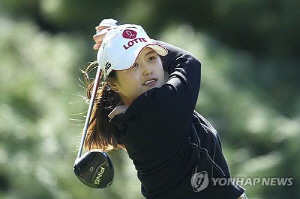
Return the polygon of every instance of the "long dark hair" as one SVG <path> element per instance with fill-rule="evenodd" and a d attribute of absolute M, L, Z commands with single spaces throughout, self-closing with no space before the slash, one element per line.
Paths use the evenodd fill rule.
<path fill-rule="evenodd" d="M 116 75 L 113 70 L 106 79 L 106 80 L 99 85 L 93 107 L 89 125 L 85 142 L 85 147 L 89 149 L 99 149 L 103 151 L 108 151 L 114 149 L 121 148 L 125 149 L 123 145 L 119 144 L 118 140 L 119 136 L 119 130 L 116 125 L 109 122 L 108 114 L 114 109 L 121 100 L 120 96 L 114 91 L 110 88 L 109 81 L 116 80 Z M 87 98 L 91 99 L 92 90 L 95 82 L 90 79 L 88 74 L 89 74 L 91 70 L 98 66 L 97 62 L 91 62 L 83 72 L 84 74 L 85 81 L 87 85 Z"/>

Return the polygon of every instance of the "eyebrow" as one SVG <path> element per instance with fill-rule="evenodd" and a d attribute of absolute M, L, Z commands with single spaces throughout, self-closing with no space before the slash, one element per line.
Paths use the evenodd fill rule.
<path fill-rule="evenodd" d="M 144 55 L 146 56 L 153 53 L 157 53 L 153 50 L 152 50 L 148 52 Z"/>

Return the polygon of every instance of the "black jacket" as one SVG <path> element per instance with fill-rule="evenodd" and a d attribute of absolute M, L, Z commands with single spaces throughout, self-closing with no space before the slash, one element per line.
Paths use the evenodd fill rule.
<path fill-rule="evenodd" d="M 129 156 L 132 160 L 138 173 L 137 174 L 142 184 L 142 194 L 147 198 L 162 198 L 164 199 L 173 198 L 191 199 L 196 198 L 207 198 L 211 199 L 216 198 L 237 199 L 245 190 L 236 184 L 225 186 L 219 186 L 213 185 L 211 178 L 230 178 L 229 170 L 223 155 L 220 141 L 217 133 L 213 127 L 198 113 L 194 111 L 197 100 L 200 87 L 201 71 L 201 65 L 199 61 L 189 53 L 178 48 L 162 42 L 158 42 L 167 48 L 169 52 L 167 56 L 161 57 L 164 69 L 169 75 L 167 82 L 160 88 L 154 88 L 144 93 L 134 100 L 124 114 L 117 115 L 112 118 L 110 122 L 115 123 L 121 131 L 119 142 L 125 145 Z M 208 186 L 204 189 L 199 191 L 199 187 L 203 182 L 200 178 L 196 181 L 191 181 L 192 175 L 205 173 L 209 180 Z"/>

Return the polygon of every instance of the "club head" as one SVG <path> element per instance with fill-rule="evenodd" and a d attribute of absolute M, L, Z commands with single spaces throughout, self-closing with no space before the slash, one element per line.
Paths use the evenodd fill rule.
<path fill-rule="evenodd" d="M 111 185 L 113 181 L 114 175 L 114 170 L 112 162 L 108 154 L 99 150 L 93 150 L 91 151 L 86 153 L 79 158 L 76 159 L 73 169 L 75 174 L 79 179 L 81 181 L 86 185 L 89 187 L 97 189 L 102 189 L 107 187 Z"/>

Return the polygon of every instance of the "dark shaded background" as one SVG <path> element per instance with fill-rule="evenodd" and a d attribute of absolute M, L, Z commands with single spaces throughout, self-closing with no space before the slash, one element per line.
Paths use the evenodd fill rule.
<path fill-rule="evenodd" d="M 160 39 L 188 50 L 202 61 L 202 85 L 196 109 L 211 121 L 220 134 L 225 154 L 234 177 L 260 178 L 265 177 L 278 177 L 293 178 L 293 186 L 279 186 L 245 185 L 249 198 L 299 198 L 300 162 L 299 152 L 300 138 L 300 102 L 299 98 L 300 76 L 299 58 L 300 46 L 300 2 L 295 0 L 232 0 L 226 1 L 216 0 L 186 1 L 157 0 L 149 1 L 127 0 L 102 1 L 56 0 L 1 0 L 0 5 L 0 60 L 1 65 L 0 84 L 0 199 L 61 198 L 65 199 L 94 198 L 141 198 L 140 185 L 133 166 L 126 153 L 122 151 L 111 152 L 116 170 L 115 183 L 108 189 L 98 191 L 87 188 L 76 179 L 72 169 L 87 108 L 80 70 L 84 68 L 88 62 L 95 60 L 96 52 L 92 50 L 94 27 L 104 18 L 114 18 L 123 23 L 136 23 L 142 25 L 152 38 Z"/>

